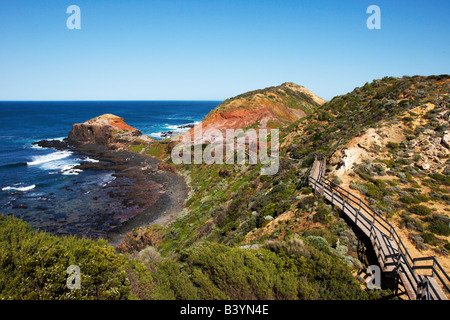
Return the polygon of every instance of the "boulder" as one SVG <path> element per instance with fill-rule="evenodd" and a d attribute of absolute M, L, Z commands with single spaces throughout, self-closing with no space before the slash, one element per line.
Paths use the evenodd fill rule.
<path fill-rule="evenodd" d="M 450 149 L 450 133 L 447 131 L 446 131 L 443 136 L 441 142 L 442 144 L 445 148 Z"/>
<path fill-rule="evenodd" d="M 141 131 L 130 126 L 124 122 L 123 118 L 110 114 L 105 114 L 82 123 L 74 124 L 68 135 L 68 140 L 70 144 L 90 143 L 102 145 L 110 145 L 117 142 L 126 142 L 132 140 L 134 137 L 141 136 Z"/>
<path fill-rule="evenodd" d="M 420 160 L 417 164 L 417 166 L 423 170 L 429 170 L 431 166 L 430 165 L 426 160 Z"/>

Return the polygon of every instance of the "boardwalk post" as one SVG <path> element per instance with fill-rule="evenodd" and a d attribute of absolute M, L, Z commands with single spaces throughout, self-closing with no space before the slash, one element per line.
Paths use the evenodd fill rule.
<path fill-rule="evenodd" d="M 399 249 L 397 256 L 397 260 L 396 267 L 395 267 L 397 274 L 400 266 L 401 260 L 401 253 Z"/>
<path fill-rule="evenodd" d="M 365 220 L 369 221 L 369 237 L 376 255 L 378 261 L 383 271 L 395 275 L 395 294 L 399 294 L 399 287 L 401 283 L 405 288 L 405 292 L 411 300 L 418 299 L 446 299 L 445 293 L 441 291 L 439 285 L 433 277 L 436 276 L 442 280 L 440 276 L 441 268 L 436 258 L 432 258 L 433 262 L 431 266 L 425 266 L 417 265 L 418 261 L 432 260 L 427 258 L 412 259 L 396 231 L 395 227 L 388 222 L 382 215 L 363 202 L 361 198 L 354 195 L 323 177 L 324 159 L 317 155 L 308 177 L 309 185 L 314 188 L 315 195 L 320 194 L 328 199 L 328 191 L 331 191 L 331 203 L 334 204 L 335 197 L 340 208 L 340 199 L 342 199 L 342 212 L 352 221 L 352 215 L 355 214 L 354 220 L 357 227 L 362 230 L 366 228 Z M 416 273 L 416 269 L 432 269 L 432 275 L 422 277 Z M 450 278 L 444 270 L 444 275 L 448 280 Z M 373 218 L 366 217 L 366 213 Z M 358 219 L 362 221 L 358 226 Z M 413 266 L 409 265 L 411 259 Z M 448 289 L 447 285 L 444 282 L 444 286 Z"/>
<path fill-rule="evenodd" d="M 434 256 L 433 259 L 432 271 L 432 275 L 430 276 L 434 277 L 435 275 L 435 268 L 436 256 Z"/>
<path fill-rule="evenodd" d="M 399 279 L 400 281 L 399 277 L 400 278 L 398 274 L 396 274 L 395 279 L 395 286 L 394 295 L 396 296 L 398 295 L 399 285 Z"/>

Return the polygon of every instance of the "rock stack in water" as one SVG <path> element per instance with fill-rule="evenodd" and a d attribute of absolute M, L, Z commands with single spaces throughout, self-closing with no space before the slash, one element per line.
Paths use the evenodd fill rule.
<path fill-rule="evenodd" d="M 79 144 L 90 143 L 102 145 L 110 145 L 114 143 L 124 143 L 129 142 L 136 137 L 141 136 L 141 131 L 130 126 L 124 122 L 123 118 L 117 116 L 112 114 L 105 114 L 82 123 L 73 124 L 72 129 L 68 135 L 68 140 L 70 144 Z"/>

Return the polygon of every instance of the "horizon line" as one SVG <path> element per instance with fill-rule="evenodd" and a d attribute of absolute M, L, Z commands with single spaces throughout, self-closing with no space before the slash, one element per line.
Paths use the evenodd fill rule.
<path fill-rule="evenodd" d="M 221 101 L 226 101 L 223 99 L 217 99 L 219 100 L 211 99 L 172 99 L 174 100 L 166 99 L 144 100 L 138 100 L 130 99 L 132 100 L 124 99 L 109 99 L 79 100 L 1 100 L 0 98 L 0 102 L 108 102 L 106 101 L 115 102 L 149 102 L 156 101 L 154 102 L 167 101 L 171 101 L 175 102 L 180 101 L 191 101 L 195 102 L 198 101 L 202 101 L 207 102 L 212 101 L 216 102 Z"/>

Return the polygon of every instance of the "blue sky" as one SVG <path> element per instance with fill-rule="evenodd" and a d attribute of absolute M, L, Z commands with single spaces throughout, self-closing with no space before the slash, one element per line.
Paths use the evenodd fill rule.
<path fill-rule="evenodd" d="M 302 85 L 327 100 L 372 80 L 386 76 L 450 74 L 450 50 L 448 13 L 450 9 L 450 1 L 426 0 L 422 1 L 334 0 L 300 1 L 278 0 L 196 0 L 182 1 L 166 0 L 128 1 L 104 0 L 49 0 L 45 1 L 23 0 L 0 0 L 0 100 L 222 100 L 247 91 L 280 84 L 289 81 Z M 66 27 L 67 7 L 74 4 L 81 8 L 81 30 L 70 30 Z M 381 8 L 381 30 L 370 30 L 366 27 L 367 7 L 374 4 Z"/>

